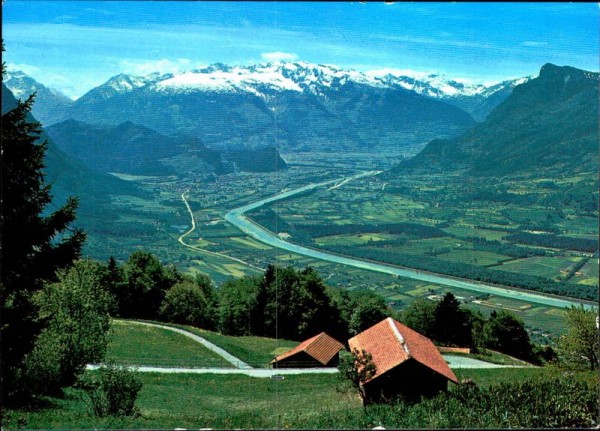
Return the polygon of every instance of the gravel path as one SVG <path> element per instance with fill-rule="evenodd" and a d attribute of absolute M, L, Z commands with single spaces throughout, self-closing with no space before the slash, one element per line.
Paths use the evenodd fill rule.
<path fill-rule="evenodd" d="M 269 378 L 275 376 L 295 375 L 304 374 L 334 374 L 338 372 L 337 368 L 317 368 L 295 369 L 260 369 L 256 368 L 250 369 L 212 368 L 174 368 L 142 366 L 132 367 L 139 372 L 168 373 L 208 374 L 232 374 L 243 375 L 260 378 Z M 85 368 L 89 370 L 99 369 L 100 365 L 89 365 Z"/>
<path fill-rule="evenodd" d="M 491 363 L 476 359 L 472 358 L 448 354 L 444 354 L 446 355 L 442 355 L 451 368 L 460 369 L 474 369 L 478 368 L 480 369 L 503 368 L 524 368 L 529 366 L 527 365 L 503 365 Z"/>

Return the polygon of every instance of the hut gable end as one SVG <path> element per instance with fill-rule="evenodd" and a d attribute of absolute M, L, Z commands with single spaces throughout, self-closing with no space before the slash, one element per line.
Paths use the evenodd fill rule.
<path fill-rule="evenodd" d="M 351 350 L 365 351 L 369 353 L 376 368 L 376 373 L 368 380 L 362 383 L 366 384 L 380 377 L 412 359 L 438 374 L 457 384 L 458 380 L 433 343 L 429 339 L 391 318 L 387 318 L 349 340 L 349 346 Z"/>

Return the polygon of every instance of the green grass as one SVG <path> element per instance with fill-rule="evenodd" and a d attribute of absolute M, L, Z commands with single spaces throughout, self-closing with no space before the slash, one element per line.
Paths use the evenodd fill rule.
<path fill-rule="evenodd" d="M 504 260 L 510 259 L 510 257 L 496 253 L 486 251 L 482 251 L 463 249 L 454 249 L 451 251 L 437 256 L 438 259 L 454 262 L 483 266 L 495 265 Z"/>
<path fill-rule="evenodd" d="M 90 415 L 85 394 L 78 390 L 68 389 L 64 399 L 49 399 L 49 406 L 33 412 L 19 411 L 10 411 L 7 429 L 15 429 L 18 418 L 29 429 L 115 428 L 128 429 L 159 428 L 273 428 L 284 424 L 288 416 L 301 417 L 315 422 L 322 411 L 340 412 L 350 409 L 361 409 L 359 398 L 353 394 L 341 394 L 336 391 L 339 378 L 335 375 L 286 376 L 284 380 L 254 378 L 242 375 L 176 374 L 140 373 L 143 386 L 137 403 L 141 412 L 141 418 L 99 419 Z"/>
<path fill-rule="evenodd" d="M 254 336 L 229 336 L 210 331 L 189 326 L 177 325 L 172 325 L 187 330 L 204 338 L 218 346 L 252 366 L 262 368 L 268 367 L 271 360 L 275 357 L 285 352 L 298 345 L 299 343 L 295 341 L 285 340 Z"/>
<path fill-rule="evenodd" d="M 450 227 L 442 229 L 446 232 L 455 235 L 459 237 L 482 237 L 489 241 L 500 240 L 508 234 L 506 232 L 488 229 L 482 229 L 464 225 L 455 225 Z"/>
<path fill-rule="evenodd" d="M 138 401 L 141 416 L 137 418 L 112 419 L 108 418 L 97 419 L 91 416 L 85 394 L 81 390 L 68 389 L 64 398 L 46 398 L 46 405 L 32 411 L 6 411 L 4 429 L 16 429 L 19 422 L 22 428 L 37 429 L 129 429 L 153 428 L 157 429 L 190 428 L 335 428 L 339 427 L 350 428 L 360 426 L 357 420 L 368 423 L 372 427 L 377 425 L 377 414 L 371 423 L 356 394 L 339 390 L 338 375 L 326 375 L 286 376 L 284 380 L 261 379 L 238 375 L 209 375 L 144 373 L 140 375 L 143 385 Z M 534 377 L 558 377 L 565 372 L 552 368 L 527 368 L 482 370 L 475 369 L 455 370 L 459 379 L 472 378 L 481 388 L 504 382 L 511 382 Z M 568 377 L 592 383 L 598 376 L 594 373 L 576 373 Z"/>
<path fill-rule="evenodd" d="M 599 270 L 598 258 L 592 258 L 578 271 L 582 275 L 576 274 L 572 279 L 572 281 L 583 284 L 598 285 L 599 277 L 598 278 Z"/>
<path fill-rule="evenodd" d="M 115 320 L 112 325 L 112 335 L 106 357 L 121 365 L 171 367 L 199 368 L 212 367 L 233 368 L 233 366 L 218 355 L 200 344 L 181 334 L 161 328 L 142 326 L 142 325 Z"/>

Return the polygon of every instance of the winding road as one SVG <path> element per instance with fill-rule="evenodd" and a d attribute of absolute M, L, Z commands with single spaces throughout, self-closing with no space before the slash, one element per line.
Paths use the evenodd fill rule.
<path fill-rule="evenodd" d="M 231 210 L 223 217 L 228 221 L 253 238 L 266 244 L 280 249 L 314 258 L 354 267 L 447 286 L 482 293 L 544 305 L 562 308 L 581 305 L 588 309 L 595 308 L 591 303 L 568 298 L 564 298 L 533 293 L 529 291 L 517 290 L 506 287 L 451 277 L 441 274 L 401 267 L 334 254 L 300 245 L 286 241 L 247 218 L 244 214 L 261 206 L 319 187 L 335 184 L 341 185 L 355 179 L 378 174 L 381 171 L 368 171 L 351 177 L 310 184 L 296 189 L 286 191 L 278 194 Z"/>
<path fill-rule="evenodd" d="M 253 268 L 262 272 L 266 269 L 264 269 L 251 264 L 243 260 L 230 256 L 220 253 L 209 251 L 197 246 L 191 245 L 186 243 L 184 239 L 193 232 L 196 228 L 196 224 L 194 215 L 188 202 L 186 196 L 186 192 L 181 193 L 181 199 L 182 199 L 186 207 L 191 219 L 191 227 L 188 231 L 184 233 L 178 238 L 178 242 L 184 246 L 195 251 L 208 255 L 221 258 L 227 259 Z"/>

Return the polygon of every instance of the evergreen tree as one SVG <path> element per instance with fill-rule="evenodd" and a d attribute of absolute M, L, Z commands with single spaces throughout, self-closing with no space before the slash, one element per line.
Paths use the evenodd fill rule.
<path fill-rule="evenodd" d="M 1 139 L 2 153 L 1 169 L 2 189 L 2 210 L 0 218 L 2 247 L 0 258 L 2 262 L 0 294 L 1 317 L 0 334 L 2 341 L 2 391 L 4 400 L 16 400 L 19 395 L 27 392 L 22 379 L 23 360 L 32 350 L 36 337 L 45 326 L 45 321 L 39 318 L 32 295 L 41 289 L 45 280 L 54 281 L 56 270 L 70 266 L 80 255 L 81 247 L 85 239 L 84 233 L 78 229 L 71 229 L 70 225 L 75 219 L 77 198 L 69 198 L 65 205 L 53 212 L 48 212 L 52 198 L 49 185 L 45 184 L 43 172 L 47 142 L 39 143 L 41 128 L 29 113 L 35 98 L 33 94 L 25 101 L 16 101 L 16 107 L 2 115 L 2 135 Z"/>
<path fill-rule="evenodd" d="M 435 311 L 435 316 L 434 339 L 444 345 L 464 347 L 466 346 L 473 347 L 472 330 L 472 324 L 469 314 L 460 308 L 460 304 L 456 298 L 452 293 L 448 292 L 437 305 Z"/>

